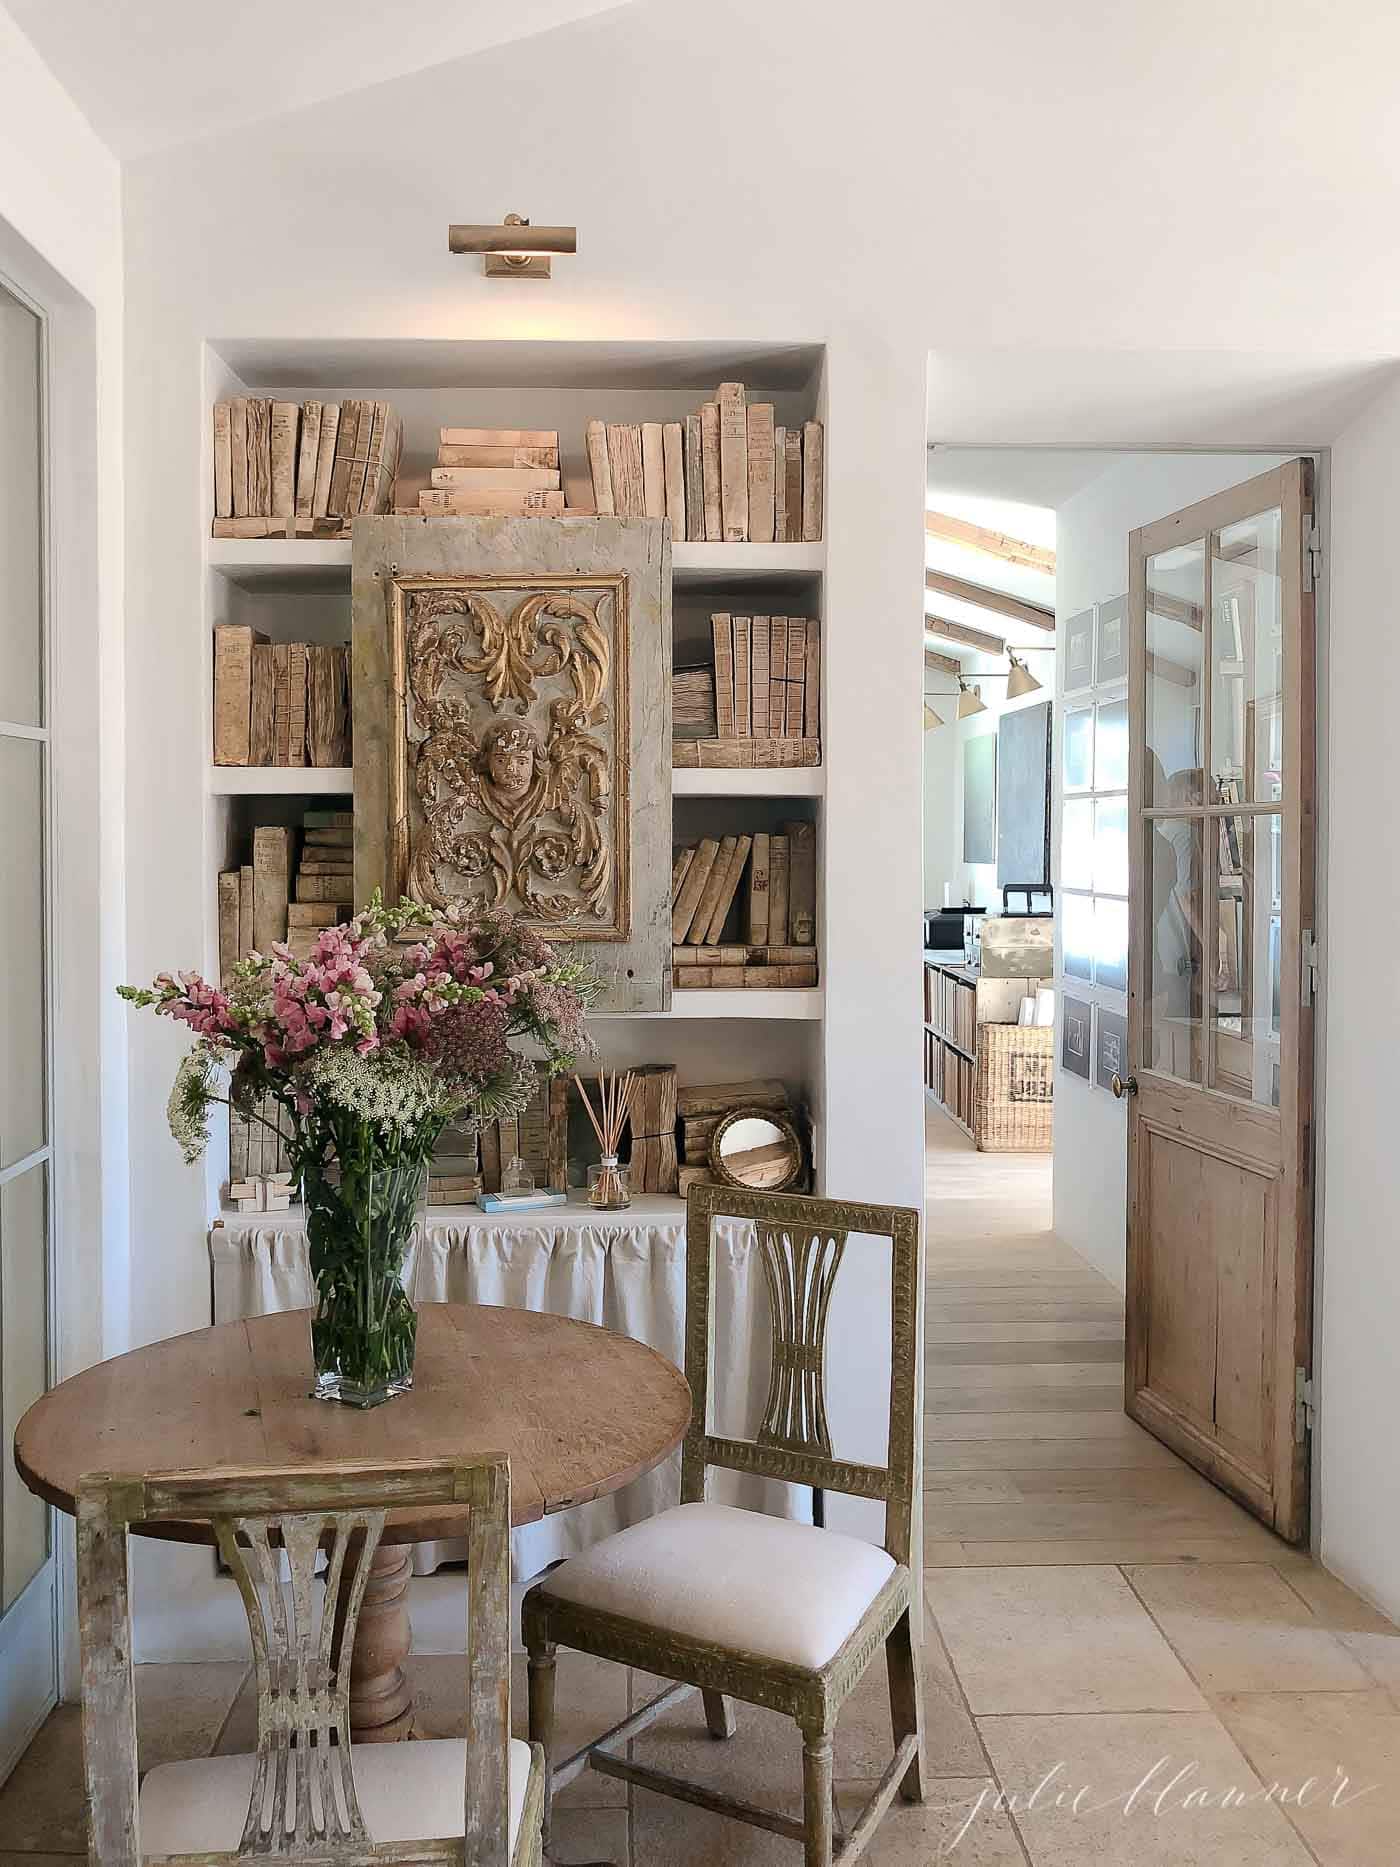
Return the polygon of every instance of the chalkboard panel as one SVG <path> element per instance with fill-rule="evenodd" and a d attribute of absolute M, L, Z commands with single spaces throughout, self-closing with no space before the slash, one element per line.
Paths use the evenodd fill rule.
<path fill-rule="evenodd" d="M 997 761 L 996 857 L 998 886 L 1028 884 L 1043 888 L 1050 884 L 1050 775 L 1052 702 L 1047 702 L 1003 714 L 999 722 Z"/>

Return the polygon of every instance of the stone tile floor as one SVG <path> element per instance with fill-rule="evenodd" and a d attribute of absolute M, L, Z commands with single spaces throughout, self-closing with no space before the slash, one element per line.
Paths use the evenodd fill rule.
<path fill-rule="evenodd" d="M 926 1721 L 931 1790 L 924 1808 L 894 1805 L 865 1858 L 883 1867 L 1191 1867 L 1394 1867 L 1400 1860 L 1400 1631 L 1301 1554 L 1285 1546 L 1121 1414 L 1121 1299 L 1095 1272 L 1050 1234 L 1047 1159 L 979 1156 L 944 1117 L 929 1111 L 929 1266 L 925 1499 Z M 611 1860 L 623 1867 L 744 1867 L 797 1861 L 793 1844 L 597 1776 L 584 1776 L 559 1798 L 554 1851 L 561 1862 Z M 0 1867 L 56 1867 L 85 1851 L 77 1710 L 58 1709 L 0 1793 Z M 637 1756 L 795 1813 L 800 1783 L 800 1743 L 783 1719 L 741 1706 L 737 1740 L 716 1745 L 691 1702 L 636 1740 Z M 245 1669 L 236 1664 L 140 1668 L 141 1761 L 250 1747 L 252 1704 Z M 576 1654 L 560 1657 L 561 1742 L 568 1746 L 616 1721 L 653 1683 Z M 836 1738 L 841 1807 L 853 1812 L 882 1766 L 890 1735 L 882 1669 L 876 1666 L 848 1705 Z M 419 1656 L 410 1661 L 422 1727 L 441 1735 L 462 1728 L 464 1676 L 460 1658 Z"/>

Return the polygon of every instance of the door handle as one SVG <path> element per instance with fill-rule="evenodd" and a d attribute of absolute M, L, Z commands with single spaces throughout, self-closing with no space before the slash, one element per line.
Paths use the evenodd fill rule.
<path fill-rule="evenodd" d="M 1111 1088 L 1115 1099 L 1137 1096 L 1139 1089 L 1138 1079 L 1133 1075 L 1125 1079 L 1115 1072 L 1111 1079 Z"/>

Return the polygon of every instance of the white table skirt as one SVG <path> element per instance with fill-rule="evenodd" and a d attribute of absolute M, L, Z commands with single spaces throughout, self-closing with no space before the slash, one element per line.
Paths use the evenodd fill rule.
<path fill-rule="evenodd" d="M 624 1213 L 598 1214 L 580 1202 L 512 1215 L 487 1215 L 472 1207 L 433 1208 L 413 1234 L 404 1279 L 415 1300 L 477 1303 L 535 1310 L 588 1321 L 627 1334 L 682 1365 L 685 1315 L 685 1205 L 680 1199 L 646 1195 Z M 712 1430 L 751 1438 L 760 1417 L 768 1376 L 768 1303 L 750 1224 L 722 1220 L 716 1224 L 716 1321 L 711 1413 Z M 311 1306 L 315 1301 L 300 1210 L 276 1214 L 230 1214 L 209 1232 L 215 1322 Z M 617 1493 L 517 1530 L 512 1541 L 515 1580 L 525 1580 L 565 1556 L 678 1501 L 680 1456 L 679 1451 Z M 810 1517 L 810 1494 L 806 1489 L 716 1473 L 710 1479 L 710 1496 L 787 1516 Z M 415 1546 L 415 1573 L 424 1574 L 465 1555 L 464 1542 L 437 1541 Z"/>

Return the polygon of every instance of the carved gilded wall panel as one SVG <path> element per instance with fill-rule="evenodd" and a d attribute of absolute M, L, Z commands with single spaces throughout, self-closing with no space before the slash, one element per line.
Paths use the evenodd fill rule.
<path fill-rule="evenodd" d="M 520 913 L 555 940 L 597 943 L 596 959 L 613 983 L 607 1009 L 664 1008 L 669 996 L 670 768 L 669 753 L 669 546 L 657 521 L 378 518 L 358 521 L 354 531 L 354 675 L 357 898 L 380 884 L 391 899 L 407 895 L 438 907 L 460 897 Z"/>

